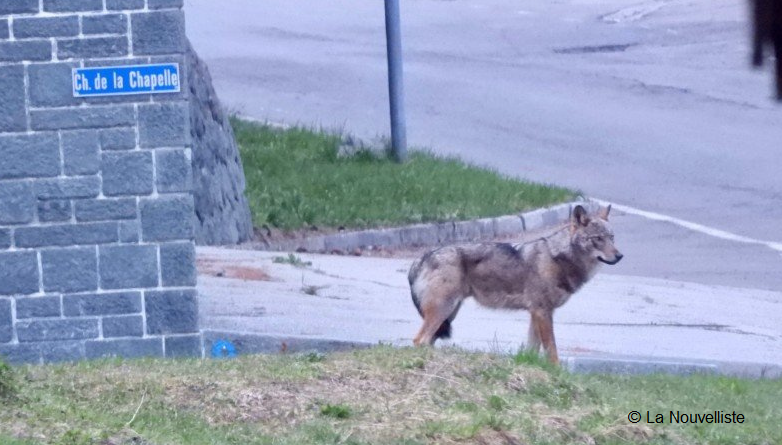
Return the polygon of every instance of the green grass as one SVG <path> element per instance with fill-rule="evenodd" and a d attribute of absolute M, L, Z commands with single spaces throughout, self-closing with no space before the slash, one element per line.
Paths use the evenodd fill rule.
<path fill-rule="evenodd" d="M 303 268 L 311 266 L 312 264 L 311 262 L 302 260 L 299 256 L 289 253 L 287 257 L 278 256 L 273 258 L 273 262 L 280 264 L 288 264 L 299 268 Z"/>
<path fill-rule="evenodd" d="M 531 183 L 502 176 L 490 170 L 474 167 L 456 159 L 439 157 L 420 151 L 412 152 L 409 161 L 399 165 L 386 156 L 374 155 L 367 151 L 361 151 L 347 158 L 337 156 L 342 136 L 301 128 L 281 129 L 234 119 L 233 124 L 240 150 L 247 183 L 247 193 L 255 226 L 267 225 L 286 230 L 306 227 L 361 228 L 433 221 L 458 220 L 503 215 L 573 199 L 574 192 L 562 188 Z"/>
<path fill-rule="evenodd" d="M 47 444 L 65 445 L 110 444 L 136 445 L 201 444 L 462 444 L 717 444 L 782 444 L 782 381 L 754 381 L 712 376 L 631 376 L 575 375 L 542 364 L 527 354 L 511 357 L 449 349 L 395 348 L 380 346 L 366 350 L 329 354 L 271 355 L 247 356 L 232 360 L 115 360 L 13 368 L 16 391 L 0 399 L 0 443 L 16 445 Z M 696 414 L 719 410 L 741 412 L 747 418 L 744 424 L 692 425 L 629 423 L 626 416 L 632 411 L 668 414 L 672 409 Z"/>

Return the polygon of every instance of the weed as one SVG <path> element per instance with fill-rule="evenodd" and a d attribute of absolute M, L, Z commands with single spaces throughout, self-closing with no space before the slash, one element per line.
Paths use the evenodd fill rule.
<path fill-rule="evenodd" d="M 0 399 L 10 398 L 16 394 L 17 388 L 16 374 L 13 368 L 1 359 L 0 360 Z"/>
<path fill-rule="evenodd" d="M 351 417 L 353 413 L 350 407 L 346 405 L 342 404 L 328 404 L 321 406 L 320 411 L 321 415 L 338 419 L 347 419 Z"/>
<path fill-rule="evenodd" d="M 283 264 L 287 264 L 291 265 L 295 267 L 302 268 L 311 266 L 312 264 L 311 262 L 302 260 L 299 256 L 289 253 L 287 257 L 277 256 L 273 258 L 273 263 Z"/>
<path fill-rule="evenodd" d="M 501 411 L 505 409 L 508 405 L 507 401 L 506 401 L 501 397 L 497 395 L 491 395 L 487 401 L 490 408 L 496 411 Z"/>

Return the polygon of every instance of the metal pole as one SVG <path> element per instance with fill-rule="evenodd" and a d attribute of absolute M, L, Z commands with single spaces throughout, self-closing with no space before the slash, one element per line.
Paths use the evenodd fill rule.
<path fill-rule="evenodd" d="M 387 46 L 388 74 L 390 107 L 392 150 L 395 159 L 399 162 L 405 161 L 407 157 L 406 129 L 404 113 L 404 96 L 400 23 L 399 0 L 385 0 L 385 19 Z"/>

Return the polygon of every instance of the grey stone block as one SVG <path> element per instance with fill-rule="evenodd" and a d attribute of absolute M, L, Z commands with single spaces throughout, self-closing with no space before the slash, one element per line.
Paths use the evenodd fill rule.
<path fill-rule="evenodd" d="M 37 198 L 45 200 L 50 199 L 92 198 L 97 197 L 100 192 L 100 179 L 96 176 L 83 176 L 79 177 L 43 179 L 34 181 L 34 191 Z"/>
<path fill-rule="evenodd" d="M 104 221 L 111 220 L 132 219 L 136 218 L 136 203 L 134 198 L 125 198 L 123 199 L 104 199 L 75 201 L 75 216 L 78 221 Z"/>
<path fill-rule="evenodd" d="M 454 223 L 454 232 L 455 240 L 459 241 L 463 241 L 476 240 L 481 239 L 482 235 L 481 230 L 481 225 L 475 221 L 461 221 Z"/>
<path fill-rule="evenodd" d="M 106 0 L 106 5 L 107 9 L 111 11 L 126 10 L 143 9 L 145 5 L 145 0 Z"/>
<path fill-rule="evenodd" d="M 524 222 L 525 230 L 529 231 L 558 224 L 566 220 L 569 214 L 569 204 L 565 204 L 524 213 L 522 216 Z"/>
<path fill-rule="evenodd" d="M 67 295 L 63 296 L 63 309 L 64 315 L 69 317 L 76 316 L 90 316 L 109 315 L 132 314 L 139 314 L 142 309 L 140 292 L 134 292 L 120 292 L 97 294 L 85 294 Z"/>
<path fill-rule="evenodd" d="M 0 182 L 0 224 L 19 224 L 31 222 L 34 218 L 36 203 L 31 182 L 13 181 Z"/>
<path fill-rule="evenodd" d="M 379 229 L 375 230 L 366 230 L 357 232 L 359 243 L 362 247 L 375 246 L 398 247 L 401 243 L 399 231 L 392 229 Z"/>
<path fill-rule="evenodd" d="M 70 12 L 93 11 L 100 11 L 103 7 L 103 0 L 43 0 L 43 10 L 49 12 Z"/>
<path fill-rule="evenodd" d="M 157 11 L 146 13 L 134 13 L 131 17 L 132 38 L 134 54 L 137 55 L 183 54 L 186 48 L 184 15 L 182 11 Z"/>
<path fill-rule="evenodd" d="M 439 243 L 444 244 L 451 243 L 457 241 L 455 229 L 455 226 L 453 222 L 446 222 L 444 223 L 438 223 L 437 225 L 438 237 Z"/>
<path fill-rule="evenodd" d="M 142 235 L 143 240 L 148 241 L 189 240 L 193 238 L 193 226 L 194 212 L 192 195 L 164 196 L 155 199 L 143 199 L 140 204 Z"/>
<path fill-rule="evenodd" d="M 140 224 L 138 220 L 131 221 L 119 221 L 119 241 L 125 243 L 137 243 L 140 239 Z"/>
<path fill-rule="evenodd" d="M 72 214 L 72 208 L 70 200 L 45 200 L 38 202 L 38 217 L 40 222 L 57 222 L 70 221 Z"/>
<path fill-rule="evenodd" d="M 336 250 L 352 250 L 360 247 L 360 243 L 358 234 L 354 232 L 345 232 L 347 233 L 342 233 L 324 236 L 324 246 L 326 251 L 329 252 Z"/>
<path fill-rule="evenodd" d="M 11 341 L 13 337 L 13 320 L 11 308 L 11 301 L 8 299 L 0 299 L 0 343 L 6 343 Z"/>
<path fill-rule="evenodd" d="M 156 9 L 177 8 L 183 8 L 183 0 L 148 0 L 148 5 L 149 9 Z"/>
<path fill-rule="evenodd" d="M 54 363 L 80 360 L 84 358 L 84 349 L 81 341 L 55 341 L 53 342 L 43 342 L 36 345 L 41 352 L 43 363 Z"/>
<path fill-rule="evenodd" d="M 192 174 L 191 159 L 187 150 L 157 150 L 155 154 L 156 158 L 156 179 L 158 192 L 183 192 L 192 190 Z"/>
<path fill-rule="evenodd" d="M 3 0 L 0 4 L 0 14 L 34 13 L 39 12 L 39 0 Z"/>
<path fill-rule="evenodd" d="M 100 168 L 100 155 L 99 136 L 97 131 L 93 130 L 80 130 L 82 131 L 62 132 L 62 146 L 64 162 L 64 171 L 66 175 L 84 175 L 97 173 Z"/>
<path fill-rule="evenodd" d="M 116 222 L 99 222 L 95 223 L 67 224 L 37 227 L 21 227 L 15 230 L 15 242 L 18 247 L 68 246 L 73 245 L 86 245 L 118 242 L 118 230 Z"/>
<path fill-rule="evenodd" d="M 135 119 L 133 107 L 128 105 L 114 105 L 110 106 L 94 106 L 85 108 L 65 109 L 31 110 L 31 125 L 34 130 L 62 130 L 130 126 L 135 125 Z"/>
<path fill-rule="evenodd" d="M 195 290 L 169 290 L 165 291 L 145 291 L 145 307 L 147 319 L 147 334 L 153 334 L 193 333 L 198 331 L 198 310 Z"/>
<path fill-rule="evenodd" d="M 39 177 L 46 177 L 57 176 L 60 172 L 59 140 L 56 134 L 39 134 L 12 136 L 0 136 L 0 160 L 0 179 Z"/>
<path fill-rule="evenodd" d="M 95 247 L 55 249 L 41 251 L 41 258 L 44 290 L 48 292 L 75 292 L 96 290 L 98 281 L 97 268 L 97 256 Z"/>
<path fill-rule="evenodd" d="M 147 195 L 152 193 L 154 184 L 153 161 L 151 152 L 144 151 L 140 152 L 103 152 L 102 157 L 102 163 L 103 193 L 108 196 L 129 195 Z"/>
<path fill-rule="evenodd" d="M 39 291 L 39 281 L 37 253 L 30 251 L 22 252 L 0 252 L 0 295 L 31 294 Z"/>
<path fill-rule="evenodd" d="M 157 247 L 150 245 L 123 245 L 121 246 L 101 246 L 99 250 L 100 275 L 101 287 L 105 289 L 148 288 L 158 286 L 158 274 Z"/>
<path fill-rule="evenodd" d="M 73 340 L 95 338 L 99 336 L 98 319 L 48 319 L 46 320 L 18 321 L 16 324 L 17 337 L 20 342 L 33 342 L 63 340 Z"/>
<path fill-rule="evenodd" d="M 22 364 L 41 364 L 41 354 L 38 347 L 27 344 L 10 344 L 8 345 L 0 345 L 0 356 L 8 363 L 17 365 Z"/>
<path fill-rule="evenodd" d="M 101 148 L 104 150 L 128 150 L 136 147 L 136 132 L 134 128 L 114 128 L 114 129 L 100 130 L 100 138 Z"/>
<path fill-rule="evenodd" d="M 409 246 L 428 246 L 435 245 L 439 242 L 437 226 L 432 224 L 422 224 L 400 228 L 400 236 L 402 245 Z"/>
<path fill-rule="evenodd" d="M 41 41 L 36 40 L 32 41 L 8 41 L 0 42 L 0 62 L 42 61 L 48 61 L 52 59 L 52 44 L 48 41 Z"/>
<path fill-rule="evenodd" d="M 78 59 L 108 57 L 119 57 L 127 55 L 129 51 L 127 38 L 123 37 L 88 37 L 90 38 L 68 39 L 64 39 L 58 40 L 57 47 L 57 54 L 59 59 Z"/>
<path fill-rule="evenodd" d="M 163 357 L 163 342 L 162 338 L 148 338 L 146 339 L 126 339 L 103 341 L 89 341 L 85 342 L 85 352 L 88 359 L 106 358 L 113 357 L 133 358 L 148 357 Z"/>
<path fill-rule="evenodd" d="M 200 335 L 193 335 L 191 336 L 187 336 L 165 337 L 165 356 L 170 358 L 175 357 L 202 357 L 202 340 Z"/>
<path fill-rule="evenodd" d="M 78 16 L 55 17 L 20 17 L 15 19 L 13 23 L 14 36 L 16 39 L 33 38 L 68 37 L 77 36 L 79 33 L 79 21 Z"/>
<path fill-rule="evenodd" d="M 143 317 L 139 315 L 135 316 L 103 317 L 102 322 L 103 335 L 105 338 L 116 337 L 139 337 L 143 336 Z"/>
<path fill-rule="evenodd" d="M 162 285 L 167 287 L 182 286 L 195 286 L 196 282 L 195 251 L 195 245 L 191 242 L 183 243 L 168 243 L 160 245 L 160 254 L 162 281 Z"/>
<path fill-rule="evenodd" d="M 9 23 L 7 19 L 0 19 L 0 39 L 6 39 L 10 37 L 9 24 Z"/>
<path fill-rule="evenodd" d="M 1 229 L 0 227 L 0 248 L 7 248 L 11 246 L 11 233 L 10 229 Z"/>
<path fill-rule="evenodd" d="M 138 109 L 140 146 L 148 148 L 155 147 L 173 147 L 187 145 L 189 137 L 189 122 L 187 102 L 175 102 L 174 103 L 152 104 L 139 105 Z"/>
<path fill-rule="evenodd" d="M 46 64 L 33 64 L 28 66 L 29 87 L 30 101 L 31 105 L 38 107 L 51 106 L 68 106 L 78 104 L 79 99 L 73 97 L 73 91 L 71 74 L 74 64 L 66 63 L 50 63 Z"/>
<path fill-rule="evenodd" d="M 124 34 L 127 32 L 128 18 L 125 14 L 103 14 L 105 15 L 85 16 L 82 17 L 82 32 L 85 34 Z"/>
<path fill-rule="evenodd" d="M 0 66 L 0 107 L 1 105 L 4 113 L 0 113 L 0 132 L 7 131 L 22 131 L 26 130 L 27 126 L 25 110 L 25 94 L 24 67 L 20 65 L 12 65 L 10 66 Z M 0 158 L 5 159 L 3 155 Z M 0 41 L 0 45 L 4 44 Z"/>
<path fill-rule="evenodd" d="M 523 232 L 524 226 L 520 217 L 515 215 L 508 215 L 495 218 L 495 231 L 497 236 L 515 235 Z"/>
<path fill-rule="evenodd" d="M 16 299 L 16 319 L 34 318 L 57 317 L 61 316 L 61 302 L 59 296 L 46 296 L 42 297 L 25 297 Z"/>

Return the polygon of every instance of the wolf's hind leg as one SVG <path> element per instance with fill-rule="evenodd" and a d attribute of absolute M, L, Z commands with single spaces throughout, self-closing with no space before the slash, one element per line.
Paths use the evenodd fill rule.
<path fill-rule="evenodd" d="M 432 299 L 422 306 L 423 324 L 418 333 L 414 339 L 415 346 L 426 345 L 433 345 L 437 338 L 437 334 L 444 322 L 452 320 L 456 310 L 459 308 L 460 299 Z"/>
<path fill-rule="evenodd" d="M 541 340 L 538 332 L 538 328 L 535 322 L 535 318 L 531 314 L 528 332 L 528 337 L 526 347 L 527 350 L 536 354 L 539 352 L 541 344 Z"/>

